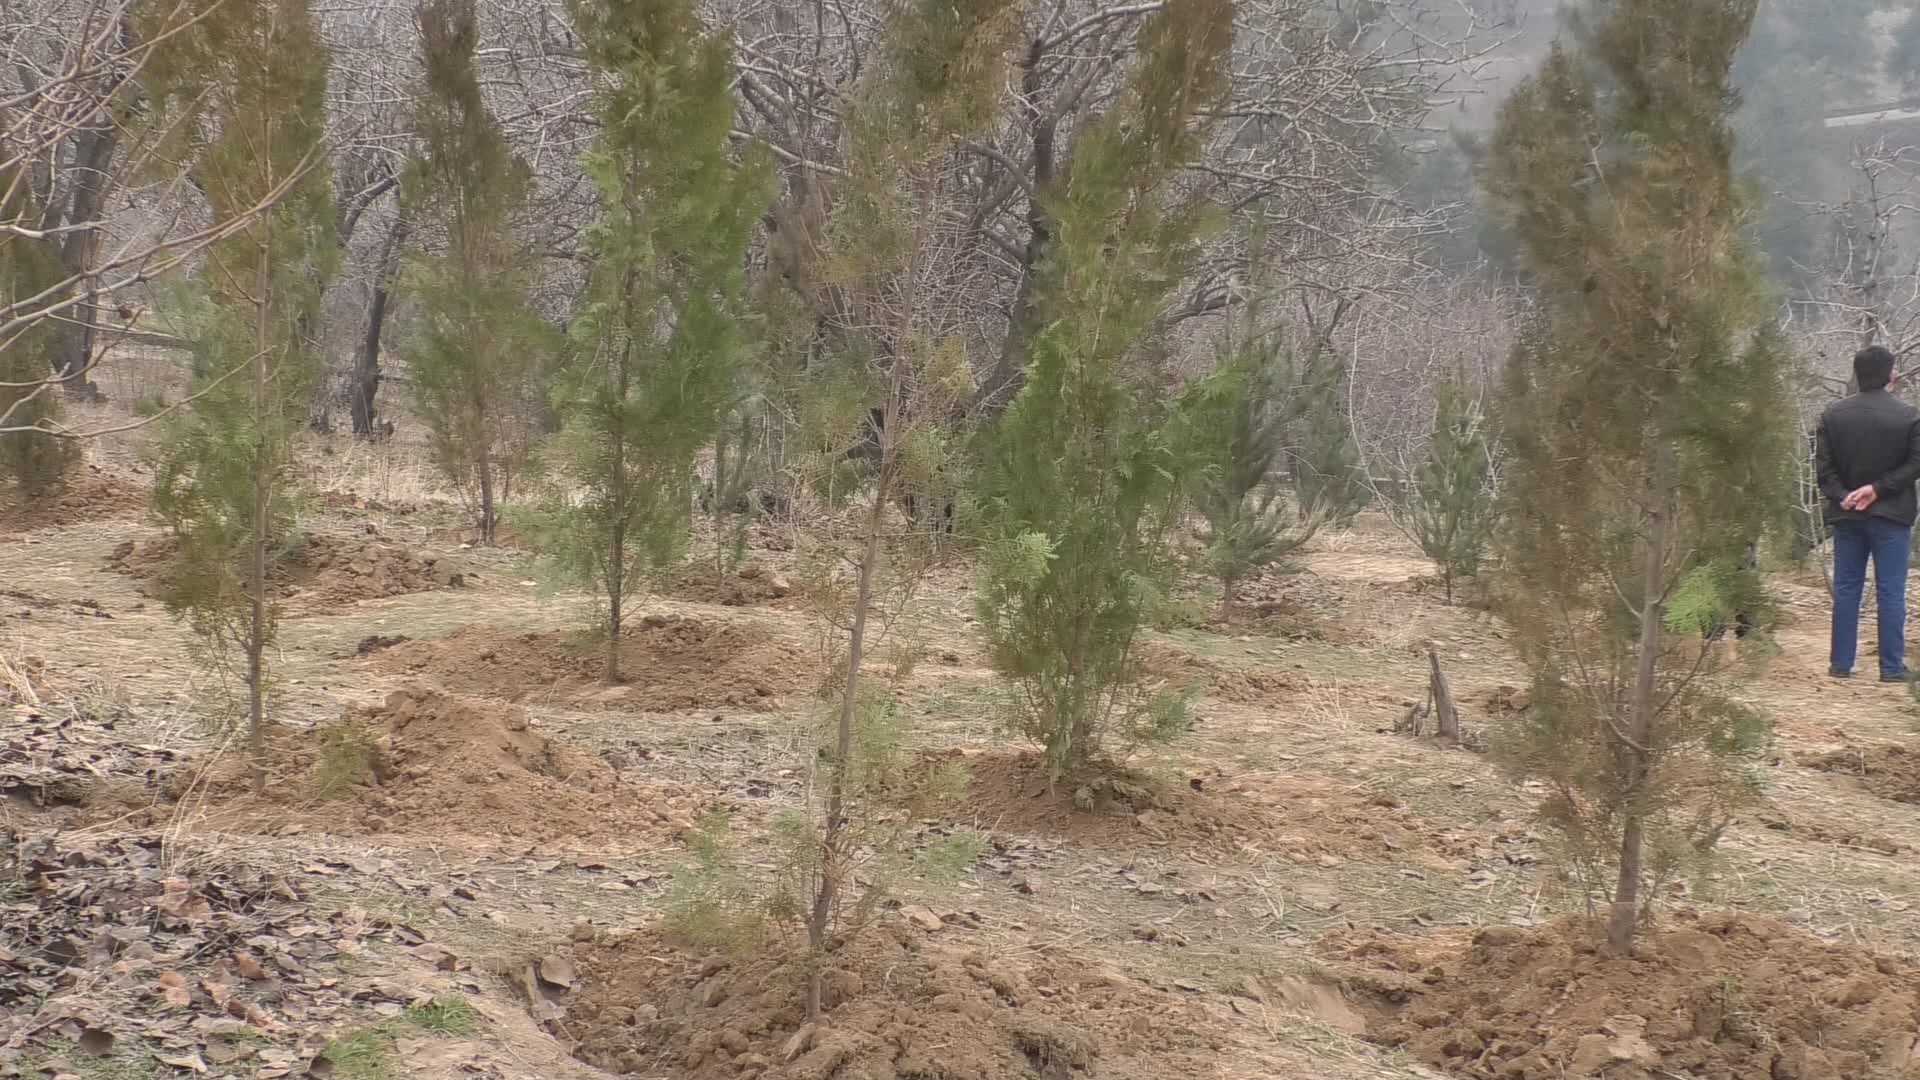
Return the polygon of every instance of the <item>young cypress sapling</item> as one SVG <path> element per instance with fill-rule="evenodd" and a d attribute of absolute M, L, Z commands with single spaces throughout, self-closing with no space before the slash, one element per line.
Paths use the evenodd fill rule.
<path fill-rule="evenodd" d="M 1159 317 L 1194 258 L 1208 216 L 1174 181 L 1199 148 L 1199 134 L 1226 89 L 1233 6 L 1225 0 L 1174 0 L 1143 23 L 1138 61 L 1111 111 L 1079 135 L 1069 175 L 1037 197 L 1051 201 L 1056 233 L 1037 296 L 1045 328 L 1032 339 L 1025 385 L 987 439 L 984 473 L 992 523 L 977 602 L 995 669 L 1019 684 L 1021 732 L 1045 747 L 1052 780 L 1081 771 L 1114 745 L 1170 737 L 1186 726 L 1178 700 L 1140 693 L 1134 639 L 1166 587 L 1171 568 L 1165 537 L 1180 503 L 1177 462 L 1160 376 L 1144 369 Z"/>
<path fill-rule="evenodd" d="M 552 566 L 565 578 L 596 588 L 605 611 L 606 682 L 621 680 L 620 656 L 628 602 L 652 575 L 674 565 L 685 551 L 691 523 L 695 456 L 717 436 L 735 402 L 748 346 L 744 266 L 753 227 L 770 201 L 770 172 L 761 154 L 736 162 L 729 147 L 733 121 L 731 40 L 704 29 L 689 0 L 581 0 L 573 12 L 590 63 L 604 78 L 595 97 L 601 132 L 585 163 L 600 197 L 601 217 L 592 230 L 592 280 L 555 398 L 564 426 L 549 448 L 549 462 L 579 493 L 555 501 L 528 517 Z"/>
<path fill-rule="evenodd" d="M 1771 728 L 1767 718 L 1719 691 L 1706 633 L 1744 613 L 1764 629 L 1767 602 L 1745 548 L 1788 503 L 1793 418 L 1785 391 L 1785 353 L 1745 224 L 1732 168 L 1730 68 L 1755 18 L 1755 0 L 1589 0 L 1578 8 L 1571 33 L 1502 107 L 1485 176 L 1491 199 L 1518 238 L 1543 311 L 1543 329 L 1509 363 L 1500 423 L 1507 445 L 1501 551 L 1515 584 L 1504 600 L 1516 642 L 1533 674 L 1533 708 L 1507 723 L 1497 745 L 1513 769 L 1546 785 L 1545 817 L 1560 829 L 1581 884 L 1610 903 L 1608 941 L 1615 952 L 1630 953 L 1659 882 L 1709 850 L 1754 789 L 1752 765 Z"/>
<path fill-rule="evenodd" d="M 1410 519 L 1423 552 L 1440 570 L 1448 603 L 1452 604 L 1457 580 L 1476 576 L 1484 559 L 1495 521 L 1489 441 L 1483 414 L 1469 396 L 1463 380 L 1456 378 L 1438 387 L 1433 427 L 1426 458 L 1415 474 Z"/>
<path fill-rule="evenodd" d="M 410 213 L 444 234 L 443 252 L 413 259 L 401 286 L 419 304 L 422 324 L 402 351 L 410 368 L 420 412 L 429 427 L 431 452 L 443 472 L 477 502 L 480 542 L 492 545 L 510 474 L 525 453 L 527 383 L 551 350 L 551 332 L 531 308 L 528 291 L 534 261 L 513 234 L 514 219 L 525 207 L 533 184 L 529 167 L 512 152 L 501 126 L 487 106 L 474 62 L 479 29 L 473 0 L 420 0 L 416 16 L 427 73 L 415 108 L 420 154 L 409 166 L 402 191 Z"/>
<path fill-rule="evenodd" d="M 190 621 L 203 646 L 203 659 L 223 681 L 238 669 L 245 688 L 256 788 L 264 787 L 264 719 L 268 689 L 268 651 L 277 627 L 277 606 L 269 592 L 268 567 L 294 539 L 292 436 L 303 426 L 318 365 L 312 342 L 305 337 L 336 256 L 324 160 L 328 55 L 305 0 L 207 1 L 197 18 L 156 46 L 146 72 L 157 109 L 175 111 L 174 130 L 212 135 L 181 149 L 193 157 L 193 174 L 217 222 L 245 222 L 210 248 L 196 281 L 177 298 L 173 311 L 192 350 L 191 406 L 171 416 L 157 450 L 152 510 L 180 543 L 180 558 L 165 598 L 169 611 Z"/>

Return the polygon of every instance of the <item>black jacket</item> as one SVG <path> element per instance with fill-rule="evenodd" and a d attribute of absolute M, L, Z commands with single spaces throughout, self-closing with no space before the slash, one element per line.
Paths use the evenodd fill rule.
<path fill-rule="evenodd" d="M 1910 526 L 1916 521 L 1916 480 L 1920 480 L 1920 413 L 1884 390 L 1861 392 L 1833 404 L 1822 415 L 1817 434 L 1817 468 L 1819 485 L 1827 503 L 1825 515 L 1828 523 L 1877 517 Z M 1870 484 L 1876 488 L 1879 498 L 1866 513 L 1841 510 L 1841 503 L 1851 491 Z"/>

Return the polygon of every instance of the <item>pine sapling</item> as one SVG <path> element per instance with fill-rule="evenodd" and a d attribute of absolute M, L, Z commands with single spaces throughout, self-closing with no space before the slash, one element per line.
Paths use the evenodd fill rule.
<path fill-rule="evenodd" d="M 743 266 L 753 227 L 770 200 L 767 164 L 758 155 L 737 163 L 729 147 L 733 119 L 731 46 L 727 35 L 705 31 L 688 0 L 619 0 L 576 4 L 575 16 L 591 64 L 604 76 L 597 98 L 601 134 L 585 163 L 600 197 L 600 218 L 592 232 L 592 282 L 555 398 L 564 427 L 549 449 L 549 463 L 577 493 L 559 496 L 530 518 L 550 565 L 568 580 L 595 587 L 605 612 L 606 682 L 618 682 L 627 605 L 651 577 L 676 564 L 686 550 L 693 512 L 695 458 L 716 436 L 735 403 L 747 346 Z"/>
<path fill-rule="evenodd" d="M 1082 770 L 1105 754 L 1177 734 L 1185 720 L 1171 699 L 1141 691 L 1135 638 L 1167 590 L 1172 568 L 1165 537 L 1177 517 L 1180 495 L 1172 411 L 1147 363 L 1161 315 L 1191 264 L 1208 218 L 1173 180 L 1199 147 L 1199 138 L 1227 87 L 1226 63 L 1232 40 L 1232 6 L 1224 0 L 1175 0 L 1147 19 L 1140 32 L 1140 59 L 1112 110 L 1078 136 L 1070 173 L 1038 197 L 1049 202 L 1056 231 L 1047 271 L 1036 295 L 1044 328 L 1031 339 L 1025 384 L 987 439 L 984 480 L 989 531 L 977 603 L 995 669 L 1019 684 L 1019 731 L 1045 746 L 1051 782 Z"/>
<path fill-rule="evenodd" d="M 1434 423 L 1426 458 L 1414 476 L 1411 525 L 1424 554 L 1434 562 L 1441 575 L 1448 604 L 1453 602 L 1456 581 L 1477 576 L 1486 553 L 1495 523 L 1490 448 L 1481 411 L 1472 403 L 1462 382 L 1453 379 L 1438 388 Z"/>
<path fill-rule="evenodd" d="M 1321 527 L 1346 528 L 1371 499 L 1371 490 L 1361 454 L 1350 423 L 1346 372 L 1325 338 L 1316 337 L 1302 362 L 1297 379 L 1302 400 L 1291 433 L 1291 468 L 1298 514 L 1302 523 L 1319 522 Z"/>
<path fill-rule="evenodd" d="M 827 452 L 835 463 L 863 461 L 871 467 L 870 501 L 850 545 L 854 580 L 846 612 L 827 612 L 829 625 L 845 627 L 845 665 L 833 719 L 819 751 L 825 766 L 812 812 L 786 819 L 795 912 L 804 925 L 814 968 L 805 994 L 809 1020 L 818 1020 L 824 1006 L 822 981 L 828 956 L 869 918 L 887 893 L 888 877 L 875 864 L 899 861 L 906 820 L 888 806 L 901 754 L 903 722 L 891 689 L 871 682 L 863 667 L 894 614 L 902 610 L 930 566 L 927 536 L 917 529 L 897 537 L 889 525 L 891 506 L 914 469 L 925 431 L 952 412 L 971 389 L 963 351 L 947 336 L 930 331 L 926 256 L 950 143 L 983 125 L 1018 22 L 1018 6 L 1008 0 L 924 0 L 896 10 L 886 29 L 885 45 L 849 113 L 849 161 L 834 242 L 836 284 L 890 316 L 867 330 L 855 356 L 842 358 L 854 399 L 874 384 L 883 388 L 878 421 L 859 437 L 873 440 L 872 454 L 850 459 L 846 442 Z M 827 409 L 826 418 L 845 418 L 851 410 Z M 971 863 L 971 851 L 945 863 Z M 833 594 L 809 590 L 827 604 Z M 837 463 L 817 475 L 834 476 Z"/>
<path fill-rule="evenodd" d="M 1238 337 L 1223 346 L 1214 371 L 1184 391 L 1176 415 L 1176 442 L 1192 503 L 1206 521 L 1204 564 L 1223 586 L 1218 618 L 1224 623 L 1233 620 L 1238 584 L 1262 569 L 1283 560 L 1310 541 L 1327 521 L 1325 506 L 1289 506 L 1282 480 L 1297 451 L 1291 440 L 1305 422 L 1307 410 L 1324 405 L 1323 394 L 1307 382 L 1280 334 L 1260 327 L 1260 286 L 1257 280 Z M 1256 269 L 1261 238 L 1255 237 Z"/>
<path fill-rule="evenodd" d="M 1544 328 L 1508 364 L 1500 419 L 1504 442 L 1502 555 L 1516 583 L 1504 603 L 1533 680 L 1532 709 L 1506 723 L 1498 748 L 1514 771 L 1545 784 L 1544 816 L 1559 829 L 1581 884 L 1608 903 L 1609 947 L 1629 954 L 1660 883 L 1707 853 L 1756 790 L 1755 761 L 1770 733 L 1769 719 L 1724 692 L 1707 636 L 1743 613 L 1764 631 L 1768 601 L 1745 550 L 1790 500 L 1793 418 L 1787 397 L 1783 346 L 1748 238 L 1732 167 L 1730 69 L 1755 17 L 1755 0 L 1588 0 L 1569 46 L 1558 46 L 1502 108 L 1485 177 L 1493 200 L 1518 235 L 1544 311 Z"/>
<path fill-rule="evenodd" d="M 0 345 L 0 480 L 10 481 L 24 497 L 35 498 L 58 486 L 77 457 L 77 442 L 45 432 L 58 425 L 59 408 L 53 380 L 58 354 L 58 324 L 50 320 L 27 326 Z M 22 236 L 0 227 L 0 311 L 39 294 L 63 278 L 50 242 Z M 25 182 L 25 163 L 0 167 L 0 226 L 13 221 L 36 221 L 31 187 Z M 5 124 L 5 110 L 0 107 L 0 126 Z"/>
<path fill-rule="evenodd" d="M 199 189 L 207 193 L 216 222 L 245 222 L 211 248 L 197 282 L 178 294 L 173 311 L 192 350 L 192 407 L 174 415 L 156 452 L 153 510 L 179 543 L 180 559 L 165 600 L 170 611 L 189 620 L 201 639 L 204 659 L 223 677 L 238 670 L 244 682 L 256 788 L 264 787 L 268 652 L 278 620 L 268 578 L 271 565 L 293 539 L 292 438 L 303 424 L 318 361 L 302 329 L 310 324 L 335 253 L 323 160 L 327 55 L 305 0 L 276 0 L 258 4 L 211 5 L 201 18 L 157 47 L 147 71 L 158 108 L 176 112 L 177 130 L 216 132 L 204 142 L 187 147 Z"/>
<path fill-rule="evenodd" d="M 410 368 L 420 411 L 430 432 L 430 448 L 440 469 L 477 503 L 479 540 L 492 546 L 510 478 L 525 454 L 529 381 L 551 349 L 551 333 L 530 306 L 528 288 L 534 261 L 513 234 L 513 226 L 531 194 L 531 169 L 511 151 L 504 131 L 487 106 L 474 62 L 478 31 L 474 0 L 420 0 L 416 15 L 427 71 L 415 108 L 421 154 L 409 165 L 403 189 L 407 212 L 444 237 L 443 253 L 413 258 L 401 284 L 421 308 L 421 325 L 403 350 Z"/>

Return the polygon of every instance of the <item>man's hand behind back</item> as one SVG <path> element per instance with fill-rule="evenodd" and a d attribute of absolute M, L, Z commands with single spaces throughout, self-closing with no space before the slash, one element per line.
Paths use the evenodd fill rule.
<path fill-rule="evenodd" d="M 1863 512 L 1871 508 L 1878 500 L 1878 490 L 1870 484 L 1861 487 L 1849 493 L 1841 503 L 1841 508 L 1846 511 L 1853 512 Z"/>

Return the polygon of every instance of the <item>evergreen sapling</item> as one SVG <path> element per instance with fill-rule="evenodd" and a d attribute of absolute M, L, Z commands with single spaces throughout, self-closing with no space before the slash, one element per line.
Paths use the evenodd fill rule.
<path fill-rule="evenodd" d="M 1160 316 L 1194 259 L 1208 216 L 1174 181 L 1197 150 L 1207 118 L 1226 92 L 1233 9 L 1225 0 L 1176 0 L 1144 21 L 1138 61 L 1113 109 L 1079 136 L 1069 175 L 1037 197 L 1049 201 L 1056 235 L 1036 294 L 1044 328 L 1031 341 L 1025 384 L 987 440 L 984 472 L 991 527 L 976 601 L 995 669 L 1018 684 L 1018 731 L 1044 746 L 1052 781 L 1081 771 L 1106 754 L 1174 736 L 1187 727 L 1182 698 L 1142 693 L 1134 639 L 1166 592 L 1172 568 L 1166 538 L 1180 508 L 1179 465 L 1161 374 L 1148 367 Z"/>
<path fill-rule="evenodd" d="M 440 469 L 477 503 L 480 543 L 493 545 L 500 511 L 527 443 L 525 414 L 531 376 L 551 350 L 550 333 L 527 299 L 532 261 L 513 234 L 514 219 L 525 207 L 532 184 L 530 168 L 512 152 L 502 128 L 486 104 L 473 60 L 479 34 L 473 0 L 421 0 L 416 15 L 427 72 L 415 108 L 421 154 L 408 167 L 402 193 L 409 213 L 444 234 L 444 253 L 413 258 L 401 285 L 420 307 L 421 325 L 403 350 L 412 375 L 419 410 L 429 429 L 431 451 Z"/>
<path fill-rule="evenodd" d="M 1441 575 L 1448 604 L 1453 603 L 1456 581 L 1477 576 L 1490 543 L 1495 522 L 1490 450 L 1483 415 L 1470 399 L 1464 384 L 1458 379 L 1444 383 L 1438 388 L 1434 421 L 1426 459 L 1414 475 L 1411 525 L 1424 554 L 1434 562 Z"/>
<path fill-rule="evenodd" d="M 324 162 L 327 55 L 305 0 L 226 4 L 209 1 L 197 19 L 156 48 L 146 73 L 158 108 L 178 112 L 173 130 L 212 135 L 181 150 L 193 156 L 196 186 L 207 195 L 216 221 L 246 222 L 212 247 L 196 281 L 173 300 L 173 314 L 192 350 L 191 407 L 171 416 L 157 449 L 152 509 L 178 541 L 181 555 L 165 599 L 170 611 L 190 621 L 204 649 L 202 658 L 223 681 L 238 671 L 245 688 L 256 788 L 264 787 L 264 720 L 268 691 L 268 651 L 277 627 L 277 608 L 269 592 L 269 567 L 294 541 L 292 438 L 305 422 L 318 359 L 302 330 L 310 326 L 336 255 Z"/>
<path fill-rule="evenodd" d="M 1755 18 L 1755 0 L 1589 0 L 1572 23 L 1573 33 L 1503 105 L 1485 176 L 1492 199 L 1518 237 L 1544 312 L 1544 328 L 1509 363 L 1500 419 L 1507 446 L 1501 551 L 1515 582 L 1504 605 L 1533 678 L 1532 709 L 1505 724 L 1496 746 L 1513 770 L 1546 786 L 1543 814 L 1561 833 L 1579 883 L 1609 903 L 1608 941 L 1615 952 L 1629 953 L 1659 884 L 1706 854 L 1756 790 L 1757 755 L 1771 731 L 1768 718 L 1724 693 L 1705 637 L 1743 612 L 1764 628 L 1768 602 L 1745 550 L 1789 501 L 1792 432 L 1782 342 L 1748 241 L 1732 169 L 1730 67 Z"/>
<path fill-rule="evenodd" d="M 550 565 L 565 579 L 594 587 L 605 610 L 606 682 L 617 682 L 628 603 L 649 578 L 678 563 L 687 546 L 694 500 L 695 457 L 714 440 L 735 402 L 748 346 L 743 267 L 753 228 L 770 199 L 768 168 L 758 155 L 737 163 L 730 153 L 732 54 L 726 35 L 706 32 L 686 0 L 617 0 L 575 6 L 575 18 L 590 61 L 605 77 L 597 98 L 601 135 L 585 162 L 600 197 L 602 216 L 592 231 L 592 281 L 555 397 L 563 429 L 548 449 L 547 462 L 570 488 L 528 518 Z"/>

